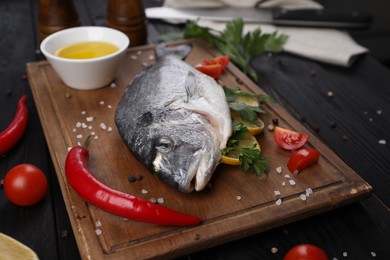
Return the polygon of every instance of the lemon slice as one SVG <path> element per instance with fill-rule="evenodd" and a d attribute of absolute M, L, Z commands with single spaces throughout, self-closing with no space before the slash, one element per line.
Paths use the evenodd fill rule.
<path fill-rule="evenodd" d="M 248 130 L 251 135 L 256 135 L 262 133 L 262 132 L 264 128 L 264 123 L 261 119 L 257 118 L 255 122 L 251 122 L 243 119 L 236 113 L 234 113 L 232 112 L 231 114 L 234 121 L 238 123 L 242 123 L 243 125 L 247 127 Z"/>
<path fill-rule="evenodd" d="M 220 162 L 225 164 L 232 165 L 240 165 L 239 156 L 239 155 L 236 151 L 232 150 L 226 155 L 222 155 L 221 160 Z M 252 135 L 248 134 L 242 141 L 241 139 L 238 146 L 239 148 L 248 147 L 248 146 L 251 147 L 256 144 L 256 149 L 257 149 L 261 150 L 260 146 L 258 143 L 256 138 Z"/>
<path fill-rule="evenodd" d="M 249 106 L 259 107 L 260 105 L 258 99 L 256 97 L 248 96 L 240 96 L 234 101 L 237 103 L 243 103 Z"/>
<path fill-rule="evenodd" d="M 35 252 L 30 249 L 30 248 L 16 240 L 2 233 L 0 233 L 0 259 L 15 260 L 23 259 L 24 260 L 39 260 L 39 259 Z"/>
<path fill-rule="evenodd" d="M 244 124 L 247 128 L 250 134 L 255 135 L 262 133 L 262 132 L 264 128 L 264 123 L 261 119 L 257 118 L 256 122 L 252 122 L 242 119 L 237 111 L 231 110 L 231 115 L 233 119 L 235 122 Z M 248 105 L 248 106 L 259 107 L 259 102 L 257 98 L 256 97 L 248 96 L 240 96 L 236 99 L 235 103 L 242 103 Z"/>

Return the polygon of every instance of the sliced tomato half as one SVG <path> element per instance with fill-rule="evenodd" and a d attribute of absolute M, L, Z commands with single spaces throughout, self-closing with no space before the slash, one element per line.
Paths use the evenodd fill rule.
<path fill-rule="evenodd" d="M 218 64 L 222 65 L 222 70 L 226 68 L 228 65 L 230 61 L 230 60 L 229 56 L 218 56 L 213 58 L 205 60 L 204 60 L 203 64 L 205 65 L 209 65 Z"/>
<path fill-rule="evenodd" d="M 309 148 L 302 148 L 292 154 L 288 162 L 287 166 L 290 171 L 294 174 L 296 175 L 300 172 L 299 171 L 313 164 L 319 160 L 320 154 L 317 150 Z"/>
<path fill-rule="evenodd" d="M 273 134 L 275 142 L 282 148 L 288 150 L 295 150 L 301 148 L 308 140 L 308 135 L 300 133 L 290 130 L 279 127 L 275 127 Z"/>
<path fill-rule="evenodd" d="M 195 68 L 199 71 L 207 75 L 216 79 L 220 77 L 223 71 L 222 65 L 220 64 L 212 64 L 210 65 L 206 65 L 196 66 Z"/>

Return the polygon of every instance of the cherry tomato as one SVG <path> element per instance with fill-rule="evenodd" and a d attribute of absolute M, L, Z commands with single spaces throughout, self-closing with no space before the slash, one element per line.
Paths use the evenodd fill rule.
<path fill-rule="evenodd" d="M 302 148 L 292 154 L 288 162 L 287 166 L 290 171 L 295 174 L 298 174 L 299 171 L 305 168 L 318 161 L 320 154 L 317 150 L 309 148 Z"/>
<path fill-rule="evenodd" d="M 284 255 L 284 260 L 328 260 L 329 258 L 325 252 L 320 248 L 316 246 L 309 244 L 302 244 L 295 246 L 289 250 L 285 256 Z"/>
<path fill-rule="evenodd" d="M 11 169 L 6 175 L 4 181 L 4 190 L 5 194 L 10 201 L 15 204 L 19 206 L 29 206 L 33 205 L 37 203 L 44 197 L 47 190 L 47 181 L 46 177 L 42 171 L 34 165 L 30 164 L 20 164 Z"/>
<path fill-rule="evenodd" d="M 223 71 L 222 66 L 221 64 L 213 64 L 209 65 L 205 65 L 197 66 L 195 68 L 201 72 L 209 76 L 214 78 L 215 79 L 219 78 Z"/>
<path fill-rule="evenodd" d="M 300 133 L 290 130 L 279 127 L 275 127 L 273 134 L 275 142 L 282 148 L 288 150 L 295 150 L 301 148 L 308 140 L 308 135 Z"/>
<path fill-rule="evenodd" d="M 222 65 L 222 70 L 226 68 L 230 61 L 229 56 L 218 56 L 213 58 L 205 60 L 204 60 L 203 64 L 205 65 L 220 64 Z"/>

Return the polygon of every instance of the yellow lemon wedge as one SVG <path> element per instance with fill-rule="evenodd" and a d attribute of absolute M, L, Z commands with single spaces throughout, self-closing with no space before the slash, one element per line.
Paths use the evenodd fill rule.
<path fill-rule="evenodd" d="M 257 118 L 255 122 L 252 122 L 242 119 L 237 111 L 231 110 L 231 115 L 233 120 L 238 123 L 242 123 L 245 127 L 246 126 L 250 134 L 255 135 L 262 133 L 262 132 L 264 128 L 264 123 L 261 119 Z M 258 107 L 260 106 L 258 99 L 256 97 L 248 96 L 239 96 L 235 102 L 236 103 L 241 103 L 245 104 L 249 106 Z"/>
<path fill-rule="evenodd" d="M 237 103 L 243 103 L 249 106 L 259 107 L 260 104 L 259 103 L 258 99 L 256 97 L 248 96 L 240 96 L 234 101 Z"/>
<path fill-rule="evenodd" d="M 236 113 L 234 113 L 232 112 L 231 114 L 234 121 L 238 123 L 242 123 L 243 125 L 247 127 L 248 130 L 251 135 L 256 135 L 262 133 L 262 132 L 264 128 L 264 123 L 261 119 L 257 118 L 255 122 L 251 122 L 243 119 Z"/>
<path fill-rule="evenodd" d="M 30 249 L 30 248 L 16 240 L 2 233 L 0 233 L 0 259 L 4 259 L 15 260 L 19 259 L 28 260 L 39 260 L 39 259 L 35 252 Z"/>
<path fill-rule="evenodd" d="M 220 162 L 224 164 L 233 165 L 240 165 L 239 157 L 239 153 L 233 150 L 228 153 L 229 154 L 223 155 L 222 154 L 221 160 Z M 238 146 L 239 148 L 248 147 L 253 147 L 255 144 L 257 149 L 261 150 L 259 143 L 258 143 L 256 138 L 253 135 L 249 134 L 245 137 L 245 139 L 239 141 L 239 145 Z"/>

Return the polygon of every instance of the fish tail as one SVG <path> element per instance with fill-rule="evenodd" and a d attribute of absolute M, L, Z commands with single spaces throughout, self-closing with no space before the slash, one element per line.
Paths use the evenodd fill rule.
<path fill-rule="evenodd" d="M 174 46 L 167 46 L 166 43 L 161 43 L 157 45 L 155 49 L 156 57 L 159 58 L 169 55 L 174 55 L 181 59 L 183 59 L 190 53 L 192 49 L 191 45 L 187 44 L 183 44 Z"/>

